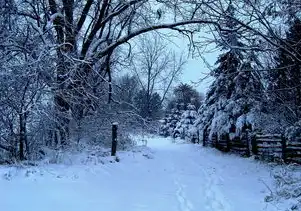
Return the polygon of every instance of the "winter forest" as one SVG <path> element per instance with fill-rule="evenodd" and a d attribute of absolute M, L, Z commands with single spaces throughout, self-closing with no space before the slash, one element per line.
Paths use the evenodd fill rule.
<path fill-rule="evenodd" d="M 239 150 L 245 146 L 248 156 L 260 154 L 262 148 L 270 146 L 270 136 L 279 139 L 282 159 L 293 151 L 297 163 L 301 163 L 301 153 L 295 151 L 294 146 L 301 147 L 301 2 L 296 0 L 115 0 L 0 0 L 0 165 L 9 165 L 17 163 L 31 164 L 59 154 L 72 153 L 89 149 L 109 149 L 111 145 L 112 123 L 118 122 L 118 150 L 132 149 L 138 143 L 130 134 L 155 134 L 205 146 L 212 146 L 224 151 Z M 189 70 L 184 67 L 190 57 L 204 62 L 204 67 L 197 67 L 200 74 L 197 80 L 199 84 L 210 78 L 212 82 L 207 90 L 198 90 L 195 85 L 183 82 L 182 77 Z M 184 40 L 189 44 L 187 49 L 174 50 L 175 39 Z M 213 66 L 206 61 L 206 55 L 214 51 L 218 56 Z M 212 207 L 207 210 L 232 210 Z M 272 153 L 268 150 L 261 155 Z M 258 142 L 251 141 L 253 136 Z"/>
<path fill-rule="evenodd" d="M 128 142 L 127 133 L 132 131 L 155 130 L 158 121 L 178 110 L 179 119 L 184 111 L 194 110 L 190 124 L 201 134 L 205 131 L 221 134 L 229 129 L 229 124 L 235 124 L 237 132 L 246 124 L 252 124 L 252 130 L 268 133 L 298 133 L 301 105 L 299 41 L 301 37 L 301 24 L 299 10 L 301 6 L 299 1 L 256 0 L 178 1 L 97 1 L 93 0 L 81 1 L 68 0 L 58 1 L 53 0 L 43 1 L 1 0 L 1 31 L 0 41 L 1 64 L 0 129 L 0 146 L 1 162 L 8 162 L 12 160 L 36 159 L 44 155 L 43 147 L 56 148 L 84 143 L 110 145 L 110 128 L 113 121 L 121 122 L 120 129 L 124 143 Z M 206 49 L 211 44 L 220 54 L 214 67 L 208 66 L 208 77 L 213 77 L 213 82 L 205 96 L 190 85 L 175 83 L 180 80 L 187 55 L 201 58 Z M 190 41 L 190 52 L 179 54 L 168 47 L 172 36 L 177 36 Z M 160 133 L 170 133 L 166 129 Z M 171 127 L 166 123 L 163 127 Z"/>

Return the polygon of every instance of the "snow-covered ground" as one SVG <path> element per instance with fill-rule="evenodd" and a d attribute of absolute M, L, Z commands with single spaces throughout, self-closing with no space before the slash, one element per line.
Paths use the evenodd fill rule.
<path fill-rule="evenodd" d="M 243 158 L 234 155 L 224 154 L 212 149 L 190 144 L 180 143 L 172 143 L 172 140 L 158 137 L 153 137 L 147 139 L 148 147 L 136 147 L 134 151 L 119 153 L 120 162 L 101 164 L 97 163 L 64 165 L 48 165 L 28 168 L 0 167 L 0 211 L 7 211 L 128 211 L 258 211 L 265 210 L 269 211 L 284 210 L 264 201 L 265 196 L 270 193 L 266 186 L 271 184 L 269 167 L 249 159 Z"/>

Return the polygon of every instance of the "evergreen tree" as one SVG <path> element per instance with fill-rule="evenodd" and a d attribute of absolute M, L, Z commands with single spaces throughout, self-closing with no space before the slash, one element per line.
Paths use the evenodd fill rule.
<path fill-rule="evenodd" d="M 173 91 L 173 96 L 169 102 L 168 103 L 167 108 L 169 109 L 173 108 L 177 105 L 182 105 L 183 107 L 182 109 L 186 110 L 188 105 L 190 104 L 194 105 L 197 109 L 199 108 L 203 99 L 202 95 L 195 89 L 190 85 L 188 84 L 182 83 L 176 87 L 175 88 Z"/>
<path fill-rule="evenodd" d="M 134 99 L 134 104 L 135 106 L 138 110 L 139 115 L 144 118 L 149 118 L 153 120 L 160 118 L 160 117 L 162 113 L 162 109 L 161 98 L 159 94 L 157 93 L 156 92 L 149 96 L 148 95 L 145 90 L 140 90 L 137 94 Z"/>
<path fill-rule="evenodd" d="M 259 79 L 254 70 L 257 62 L 252 52 L 247 52 L 243 50 L 243 44 L 240 40 L 242 35 L 236 30 L 238 24 L 230 17 L 235 17 L 235 9 L 231 3 L 226 11 L 227 15 L 223 23 L 228 30 L 220 34 L 221 36 L 219 45 L 222 49 L 227 51 L 219 57 L 216 63 L 217 67 L 213 70 L 211 74 L 215 79 L 210 87 L 205 99 L 204 105 L 200 107 L 199 112 L 200 117 L 197 120 L 195 124 L 200 129 L 201 135 L 206 129 L 206 132 L 210 131 L 210 135 L 217 132 L 220 136 L 223 133 L 228 133 L 231 125 L 230 120 L 236 126 L 242 128 L 250 119 L 247 118 L 247 114 L 253 112 L 257 101 L 258 92 L 262 90 Z"/>
<path fill-rule="evenodd" d="M 221 39 L 217 40 L 217 45 L 223 50 L 229 51 L 229 50 L 237 56 L 241 56 L 241 52 L 240 47 L 243 47 L 243 43 L 240 41 L 242 37 L 242 33 L 238 30 L 239 26 L 235 19 L 236 13 L 235 15 L 236 10 L 232 3 L 232 1 L 231 0 L 225 12 L 224 16 L 225 18 L 221 21 L 220 25 L 221 24 L 225 30 L 221 31 L 220 34 L 220 38 Z"/>
<path fill-rule="evenodd" d="M 180 104 L 176 104 L 176 106 L 170 110 L 170 111 L 164 118 L 160 120 L 160 124 L 161 123 L 159 131 L 160 135 L 162 135 L 166 137 L 169 136 L 173 136 L 174 132 L 175 129 L 177 124 L 180 120 L 183 111 L 181 108 L 184 106 Z"/>
<path fill-rule="evenodd" d="M 197 138 L 197 131 L 194 125 L 196 118 L 197 120 L 198 114 L 194 105 L 190 104 L 189 104 L 186 109 L 181 116 L 181 118 L 177 123 L 176 128 L 175 128 L 173 133 L 173 137 L 180 137 L 187 140 L 191 141 L 195 143 Z"/>
<path fill-rule="evenodd" d="M 301 86 L 300 88 L 301 80 L 301 62 L 292 57 L 286 53 L 283 49 L 279 49 L 278 54 L 275 59 L 277 64 L 275 70 L 270 71 L 268 80 L 269 84 L 268 88 L 275 103 L 282 105 L 287 111 L 287 119 L 293 122 L 297 121 L 300 117 L 301 113 Z M 285 43 L 290 47 L 296 52 L 301 52 L 301 22 L 299 18 L 295 18 L 292 22 L 286 36 Z"/>

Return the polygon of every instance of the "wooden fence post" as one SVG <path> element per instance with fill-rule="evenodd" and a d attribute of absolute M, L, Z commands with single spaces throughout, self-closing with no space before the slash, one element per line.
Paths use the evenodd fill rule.
<path fill-rule="evenodd" d="M 226 151 L 229 152 L 230 152 L 231 148 L 230 142 L 230 138 L 229 133 L 226 133 Z"/>
<path fill-rule="evenodd" d="M 111 152 L 111 156 L 115 156 L 116 155 L 117 147 L 117 127 L 118 123 L 117 122 L 113 122 L 115 123 L 112 123 L 112 145 Z"/>
<path fill-rule="evenodd" d="M 249 135 L 248 131 L 245 131 L 245 135 L 244 133 L 245 137 L 246 151 L 246 156 L 249 157 L 250 157 L 251 153 L 250 152 L 249 137 Z"/>
<path fill-rule="evenodd" d="M 282 134 L 281 137 L 282 151 L 282 158 L 285 163 L 286 160 L 286 151 L 287 145 L 285 136 Z"/>
<path fill-rule="evenodd" d="M 218 137 L 217 133 L 213 133 L 215 134 L 212 134 L 212 140 L 213 138 L 214 135 L 215 139 L 211 141 L 213 142 L 213 144 L 214 148 L 218 148 Z"/>
<path fill-rule="evenodd" d="M 203 147 L 207 146 L 206 145 L 206 144 L 207 130 L 203 130 Z"/>
<path fill-rule="evenodd" d="M 252 152 L 254 155 L 258 155 L 258 148 L 257 144 L 256 135 L 252 136 L 251 138 Z"/>

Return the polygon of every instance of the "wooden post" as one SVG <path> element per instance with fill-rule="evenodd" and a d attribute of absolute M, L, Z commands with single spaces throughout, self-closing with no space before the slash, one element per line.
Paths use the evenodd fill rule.
<path fill-rule="evenodd" d="M 203 147 L 207 146 L 206 145 L 206 140 L 205 140 L 207 136 L 207 130 L 205 130 L 207 129 L 203 130 Z"/>
<path fill-rule="evenodd" d="M 287 145 L 285 136 L 282 134 L 281 136 L 282 150 L 282 158 L 285 163 L 286 161 L 286 151 Z"/>
<path fill-rule="evenodd" d="M 215 133 L 213 134 L 212 135 L 212 139 L 213 139 L 212 142 L 214 148 L 218 148 L 218 137 L 216 133 Z M 214 137 L 215 138 L 213 138 L 213 137 Z"/>
<path fill-rule="evenodd" d="M 216 138 L 216 144 L 215 142 L 216 148 L 219 148 L 219 138 L 218 140 L 219 137 L 217 133 L 215 134 Z"/>
<path fill-rule="evenodd" d="M 254 155 L 258 155 L 258 148 L 256 139 L 256 135 L 252 136 L 251 138 L 252 152 Z"/>
<path fill-rule="evenodd" d="M 251 153 L 250 152 L 249 137 L 248 130 L 246 130 L 244 135 L 245 137 L 244 136 L 245 140 L 244 139 L 246 146 L 246 156 L 249 157 L 250 157 Z"/>
<path fill-rule="evenodd" d="M 229 133 L 227 133 L 225 139 L 226 137 L 226 151 L 229 152 L 230 152 L 230 140 Z"/>
<path fill-rule="evenodd" d="M 118 123 L 114 122 L 112 125 L 112 145 L 111 152 L 111 156 L 115 156 L 116 155 L 117 147 L 117 127 Z"/>
<path fill-rule="evenodd" d="M 194 145 L 196 142 L 196 138 L 194 133 L 191 138 L 191 141 Z"/>

